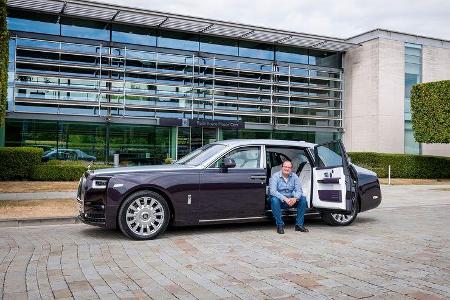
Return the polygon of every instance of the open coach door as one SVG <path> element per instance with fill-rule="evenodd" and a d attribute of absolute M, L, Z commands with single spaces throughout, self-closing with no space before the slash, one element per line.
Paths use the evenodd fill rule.
<path fill-rule="evenodd" d="M 351 198 L 352 190 L 353 186 L 346 153 L 341 141 L 335 141 L 315 146 L 314 149 L 315 162 L 313 170 L 313 197 L 312 204 L 317 210 L 345 213 L 351 212 L 353 204 Z"/>

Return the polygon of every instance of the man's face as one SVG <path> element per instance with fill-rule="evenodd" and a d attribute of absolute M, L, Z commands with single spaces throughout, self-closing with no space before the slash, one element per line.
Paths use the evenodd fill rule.
<path fill-rule="evenodd" d="M 287 161 L 285 161 L 282 166 L 282 175 L 286 177 L 290 174 L 292 170 L 292 166 L 291 162 Z"/>

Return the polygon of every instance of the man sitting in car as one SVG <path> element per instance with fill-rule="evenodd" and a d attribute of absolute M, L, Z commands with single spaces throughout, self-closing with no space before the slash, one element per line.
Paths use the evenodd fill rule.
<path fill-rule="evenodd" d="M 297 213 L 295 227 L 295 231 L 308 232 L 308 230 L 304 226 L 304 216 L 307 205 L 305 197 L 302 197 L 302 189 L 300 185 L 298 176 L 292 171 L 292 163 L 289 161 L 284 161 L 282 165 L 282 169 L 272 175 L 269 182 L 270 200 L 272 212 L 277 226 L 277 233 L 284 234 L 284 224 L 281 213 L 281 209 L 287 209 L 295 206 L 297 209 Z"/>

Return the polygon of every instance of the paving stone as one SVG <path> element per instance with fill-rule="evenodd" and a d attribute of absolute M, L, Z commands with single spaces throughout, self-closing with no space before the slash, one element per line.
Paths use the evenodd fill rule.
<path fill-rule="evenodd" d="M 4 299 L 186 299 L 422 299 L 450 299 L 450 276 L 448 263 L 450 259 L 450 193 L 447 192 L 448 203 L 440 202 L 432 206 L 436 191 L 426 187 L 400 187 L 404 192 L 383 194 L 384 207 L 359 214 L 357 221 L 348 227 L 330 227 L 319 221 L 306 221 L 311 233 L 299 234 L 294 231 L 292 223 L 287 223 L 285 236 L 277 235 L 272 224 L 250 224 L 194 227 L 185 229 L 170 229 L 157 240 L 133 242 L 117 232 L 80 224 L 60 226 L 43 226 L 16 228 L 0 228 L 0 291 Z M 405 195 L 421 190 L 424 200 L 414 200 L 414 206 L 405 204 Z"/>
<path fill-rule="evenodd" d="M 53 290 L 53 292 L 55 299 L 68 298 L 72 297 L 72 294 L 70 290 L 68 289 L 60 289 L 58 290 Z"/>

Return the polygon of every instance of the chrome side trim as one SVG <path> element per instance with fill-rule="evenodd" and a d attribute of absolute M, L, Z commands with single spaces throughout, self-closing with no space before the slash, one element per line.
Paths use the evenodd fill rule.
<path fill-rule="evenodd" d="M 217 219 L 203 220 L 199 220 L 200 223 L 212 222 L 225 221 L 242 220 L 262 219 L 268 218 L 266 216 L 262 216 L 260 217 L 251 217 L 239 218 L 235 218 Z"/>

